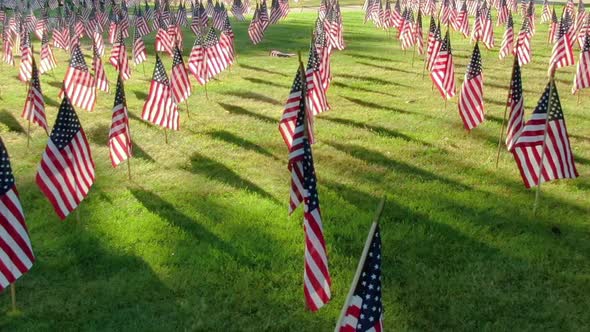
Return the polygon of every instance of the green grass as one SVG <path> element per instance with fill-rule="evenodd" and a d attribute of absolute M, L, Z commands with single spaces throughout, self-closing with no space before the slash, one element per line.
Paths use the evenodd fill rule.
<path fill-rule="evenodd" d="M 27 91 L 16 79 L 17 69 L 1 64 L 0 133 L 8 148 L 37 258 L 34 268 L 16 283 L 19 313 L 10 313 L 9 291 L 1 295 L 1 331 L 74 330 L 160 331 L 164 330 L 277 331 L 331 331 L 344 301 L 377 203 L 384 193 L 389 197 L 382 220 L 385 329 L 424 331 L 437 330 L 560 330 L 581 331 L 590 326 L 590 229 L 588 225 L 590 198 L 590 94 L 584 93 L 579 107 L 570 92 L 574 67 L 558 71 L 557 82 L 580 178 L 545 184 L 537 217 L 532 214 L 534 191 L 524 189 L 513 158 L 503 150 L 499 167 L 495 168 L 496 148 L 512 60 L 496 60 L 503 28 L 496 29 L 496 50 L 483 51 L 487 121 L 469 135 L 463 130 L 455 98 L 446 107 L 426 76 L 423 80 L 421 60 L 399 50 L 399 43 L 370 25 L 363 25 L 361 12 L 344 12 L 346 50 L 332 56 L 334 80 L 328 94 L 332 110 L 317 117 L 314 152 L 333 284 L 333 302 L 313 315 L 305 310 L 302 288 L 303 248 L 302 211 L 288 217 L 289 174 L 286 167 L 287 152 L 276 127 L 297 66 L 297 59 L 269 58 L 269 49 L 306 53 L 315 14 L 294 12 L 281 24 L 270 27 L 263 43 L 253 47 L 247 39 L 247 22 L 236 23 L 238 64 L 208 86 L 209 100 L 204 97 L 204 88 L 195 86 L 190 102 L 190 121 L 182 105 L 181 131 L 169 135 L 170 144 L 164 144 L 164 131 L 139 120 L 153 66 L 152 38 L 145 77 L 139 67 L 126 85 L 135 155 L 131 163 L 133 181 L 127 181 L 126 165 L 112 170 L 108 156 L 107 141 L 114 95 L 100 93 L 95 113 L 78 112 L 90 142 L 97 169 L 97 181 L 79 209 L 80 223 L 73 215 L 61 223 L 34 182 L 35 172 L 48 138 L 38 127 L 33 129 L 31 147 L 27 148 L 26 123 L 19 117 Z M 539 24 L 533 43 L 533 62 L 522 69 L 528 117 L 544 88 L 550 50 L 545 41 L 548 27 Z M 54 77 L 42 76 L 49 124 L 53 124 L 58 106 L 58 86 L 67 66 L 65 52 L 56 49 L 61 64 Z M 452 36 L 459 88 L 472 47 L 456 34 Z M 106 65 L 113 89 L 115 74 L 110 65 Z M 185 56 L 192 42 L 192 35 L 187 33 Z M 553 234 L 551 227 L 559 227 L 561 235 Z M 172 61 L 166 55 L 165 64 L 169 70 Z"/>

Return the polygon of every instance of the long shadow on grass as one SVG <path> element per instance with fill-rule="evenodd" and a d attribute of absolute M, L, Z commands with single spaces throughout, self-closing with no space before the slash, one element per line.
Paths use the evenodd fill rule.
<path fill-rule="evenodd" d="M 9 131 L 21 134 L 26 134 L 26 132 L 14 115 L 10 112 L 5 109 L 3 109 L 0 113 L 0 123 L 4 124 L 7 128 L 8 126 Z"/>
<path fill-rule="evenodd" d="M 235 249 L 235 247 L 220 238 L 202 226 L 195 220 L 179 211 L 176 207 L 169 203 L 153 192 L 140 188 L 129 188 L 132 194 L 146 209 L 162 218 L 172 225 L 179 227 L 189 233 L 198 241 L 202 241 L 208 243 L 222 251 L 226 252 L 240 262 L 247 262 L 248 265 L 252 265 L 250 259 L 244 256 Z M 207 204 L 203 204 L 202 207 L 207 210 Z"/>
<path fill-rule="evenodd" d="M 190 159 L 191 165 L 189 171 L 195 174 L 200 174 L 212 179 L 226 184 L 238 190 L 245 190 L 257 194 L 278 204 L 278 200 L 269 193 L 249 180 L 243 178 L 235 172 L 225 165 L 208 157 L 198 153 L 194 153 Z"/>
<path fill-rule="evenodd" d="M 44 95 L 44 100 L 45 104 L 52 107 L 56 107 L 56 108 L 60 106 L 60 105 L 56 100 L 51 98 L 46 95 Z"/>
<path fill-rule="evenodd" d="M 378 85 L 386 85 L 384 86 L 390 85 L 403 86 L 401 87 L 411 88 L 410 86 L 396 82 L 367 76 L 362 76 L 346 74 L 338 74 L 337 76 L 342 78 L 355 80 L 359 80 L 371 83 Z"/>
<path fill-rule="evenodd" d="M 394 112 L 396 113 L 407 114 L 415 114 L 415 113 L 389 106 L 385 106 L 370 102 L 355 98 L 346 96 L 339 96 L 347 100 L 360 106 L 365 107 L 371 109 L 381 109 Z"/>
<path fill-rule="evenodd" d="M 257 144 L 247 140 L 232 133 L 224 130 L 216 130 L 205 133 L 215 139 L 220 140 L 247 150 L 253 151 L 262 155 L 268 157 L 278 160 L 280 159 L 275 156 L 268 150 L 261 146 Z"/>
<path fill-rule="evenodd" d="M 361 61 L 357 61 L 357 63 L 362 65 L 371 67 L 383 70 L 395 71 L 398 72 L 410 74 L 416 74 L 417 72 L 407 70 L 399 68 L 388 66 L 379 65 L 371 63 Z"/>
<path fill-rule="evenodd" d="M 568 133 L 570 138 L 573 138 L 578 140 L 582 140 L 588 142 L 590 142 L 590 137 L 583 136 L 574 134 Z"/>
<path fill-rule="evenodd" d="M 433 145 L 429 143 L 412 137 L 394 130 L 374 125 L 366 124 L 347 119 L 326 117 L 321 117 L 320 119 L 335 123 L 352 127 L 369 131 L 374 133 L 392 138 L 402 139 L 410 142 L 414 142 L 422 145 L 429 146 Z"/>
<path fill-rule="evenodd" d="M 285 74 L 277 71 L 270 70 L 266 68 L 262 67 L 256 67 L 240 63 L 239 66 L 246 69 L 258 72 L 264 72 L 269 74 L 278 75 L 285 77 L 289 76 Z"/>
<path fill-rule="evenodd" d="M 362 87 L 353 86 L 345 84 L 340 82 L 335 81 L 330 84 L 333 86 L 348 89 L 355 91 L 360 91 L 384 95 L 386 96 L 397 97 L 396 95 L 388 93 L 369 89 Z"/>
<path fill-rule="evenodd" d="M 230 92 L 225 92 L 225 94 L 241 98 L 248 99 L 256 101 L 260 101 L 268 103 L 274 105 L 282 105 L 282 103 L 275 99 L 269 97 L 265 95 L 253 92 L 233 91 L 228 91 Z"/>
<path fill-rule="evenodd" d="M 346 52 L 346 51 L 342 54 L 355 58 L 359 58 L 367 60 L 376 61 L 388 62 L 392 60 L 391 59 L 379 57 L 374 56 L 365 54 L 349 52 Z"/>
<path fill-rule="evenodd" d="M 265 80 L 257 78 L 249 77 L 241 77 L 245 80 L 251 83 L 263 85 L 280 88 L 283 89 L 287 89 L 290 87 L 289 86 L 282 84 L 277 83 L 273 81 Z"/>
<path fill-rule="evenodd" d="M 242 115 L 251 117 L 263 122 L 272 123 L 278 123 L 278 120 L 270 117 L 249 111 L 242 107 L 235 105 L 228 104 L 224 103 L 218 103 L 219 105 L 227 111 L 233 114 L 238 115 Z"/>

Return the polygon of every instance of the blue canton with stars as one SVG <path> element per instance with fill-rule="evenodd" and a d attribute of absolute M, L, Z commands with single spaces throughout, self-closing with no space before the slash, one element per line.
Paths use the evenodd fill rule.
<path fill-rule="evenodd" d="M 159 56 L 156 56 L 156 62 L 155 66 L 152 80 L 167 85 L 169 85 L 169 83 L 165 68 L 164 67 Z"/>
<path fill-rule="evenodd" d="M 51 141 L 61 150 L 62 149 L 70 144 L 73 138 L 81 129 L 81 125 L 78 118 L 68 97 L 65 95 L 58 112 L 57 119 L 50 136 Z"/>
<path fill-rule="evenodd" d="M 553 81 L 551 81 L 547 86 L 537 106 L 534 111 L 535 114 L 539 114 L 548 113 L 548 121 L 559 120 L 565 119 L 564 118 L 557 89 Z M 551 89 L 551 103 L 549 106 L 549 92 Z"/>
<path fill-rule="evenodd" d="M 365 331 L 369 330 L 379 323 L 383 312 L 382 300 L 381 296 L 382 292 L 381 285 L 381 240 L 379 227 L 377 224 L 373 237 L 363 268 L 359 281 L 354 292 L 354 296 L 358 296 L 362 298 L 362 305 L 356 331 Z"/>
<path fill-rule="evenodd" d="M 14 186 L 15 182 L 10 163 L 8 154 L 4 144 L 0 138 L 0 196 L 2 196 L 8 192 Z"/>

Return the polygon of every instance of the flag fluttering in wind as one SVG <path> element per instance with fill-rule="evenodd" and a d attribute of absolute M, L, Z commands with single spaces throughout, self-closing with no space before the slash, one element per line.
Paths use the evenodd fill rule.
<path fill-rule="evenodd" d="M 75 44 L 73 47 L 70 63 L 64 79 L 64 86 L 59 94 L 62 99 L 65 91 L 69 99 L 74 106 L 80 107 L 88 111 L 93 111 L 96 99 L 96 83 L 94 78 L 89 71 L 80 48 L 79 44 Z"/>
<path fill-rule="evenodd" d="M 259 5 L 257 5 L 252 19 L 248 28 L 248 34 L 250 39 L 254 45 L 255 45 L 261 42 L 264 36 L 264 30 L 263 30 L 260 22 L 259 15 L 260 10 L 258 6 Z"/>
<path fill-rule="evenodd" d="M 113 46 L 111 51 L 111 55 L 108 61 L 114 66 L 115 70 L 119 71 L 121 76 L 124 81 L 131 77 L 131 72 L 126 51 L 125 43 L 124 38 L 120 31 L 117 40 Z"/>
<path fill-rule="evenodd" d="M 119 74 L 117 82 L 114 105 L 112 112 L 112 121 L 109 136 L 109 149 L 111 162 L 113 167 L 117 167 L 122 162 L 126 160 L 132 156 L 132 143 L 130 133 L 128 113 L 122 77 Z"/>
<path fill-rule="evenodd" d="M 173 99 L 177 105 L 183 102 L 188 99 L 191 94 L 192 89 L 188 74 L 187 68 L 185 66 L 180 49 L 176 45 L 174 55 L 170 82 L 173 98 Z"/>
<path fill-rule="evenodd" d="M 40 65 L 39 72 L 42 74 L 52 70 L 57 67 L 57 63 L 54 56 L 53 52 L 49 43 L 48 32 L 44 30 L 42 37 L 42 43 L 40 55 Z"/>
<path fill-rule="evenodd" d="M 35 261 L 35 257 L 32 248 L 28 230 L 14 179 L 8 154 L 4 143 L 0 138 L 0 166 L 3 170 L 0 174 L 0 233 L 3 235 L 0 238 L 0 246 L 2 249 L 2 254 L 0 257 L 0 291 L 4 290 L 8 286 L 13 283 L 25 273 L 29 271 Z"/>
<path fill-rule="evenodd" d="M 573 65 L 575 61 L 572 47 L 573 43 L 568 32 L 570 28 L 570 22 L 568 22 L 567 14 L 562 17 L 556 39 L 556 43 L 554 44 L 551 57 L 549 63 L 549 67 L 548 72 L 549 76 L 553 75 L 556 69 L 567 66 Z"/>
<path fill-rule="evenodd" d="M 95 180 L 95 165 L 92 158 L 90 148 L 85 134 L 68 96 L 65 94 L 58 112 L 57 117 L 36 175 L 36 181 L 41 190 L 48 199 L 59 217 L 63 220 L 74 210 L 87 195 Z"/>
<path fill-rule="evenodd" d="M 513 145 L 512 153 L 518 166 L 522 178 L 526 188 L 537 186 L 541 182 L 546 182 L 557 179 L 576 178 L 578 174 L 571 149 L 565 120 L 558 93 L 552 77 L 531 117 L 527 122 Z"/>
<path fill-rule="evenodd" d="M 189 62 L 188 66 L 190 72 L 200 85 L 204 85 L 207 81 L 207 74 L 204 60 L 205 56 L 204 52 L 202 36 L 199 34 L 197 34 L 194 44 L 189 57 Z"/>
<path fill-rule="evenodd" d="M 45 112 L 45 105 L 40 83 L 39 74 L 34 58 L 32 58 L 32 75 L 27 96 L 22 113 L 22 118 L 37 124 L 44 129 L 47 134 L 48 132 L 47 122 Z"/>
<path fill-rule="evenodd" d="M 503 59 L 514 52 L 514 27 L 512 15 L 510 12 L 507 19 L 506 27 L 501 45 L 499 53 L 499 59 Z"/>
<path fill-rule="evenodd" d="M 508 103 L 507 105 L 509 112 L 506 136 L 506 144 L 508 151 L 511 151 L 514 144 L 524 125 L 524 101 L 520 66 L 516 57 L 513 66 L 512 76 L 508 96 Z"/>
<path fill-rule="evenodd" d="M 470 62 L 467 67 L 467 71 L 465 75 L 465 79 L 462 85 L 458 106 L 460 115 L 462 119 L 464 126 L 467 130 L 471 130 L 479 125 L 484 119 L 483 83 L 483 76 L 481 56 L 478 44 L 476 42 Z"/>
<path fill-rule="evenodd" d="M 98 48 L 93 46 L 93 55 L 94 53 L 92 64 L 96 89 L 109 93 L 109 83 L 106 74 L 105 69 L 100 56 L 98 53 Z"/>
<path fill-rule="evenodd" d="M 307 89 L 307 104 L 310 109 L 312 114 L 315 115 L 330 109 L 327 101 L 326 92 L 322 84 L 321 75 L 320 58 L 314 40 L 312 39 L 306 73 Z"/>
<path fill-rule="evenodd" d="M 586 35 L 584 43 L 580 53 L 580 56 L 575 77 L 574 78 L 572 93 L 575 94 L 578 90 L 590 87 L 590 31 L 588 31 Z"/>
<path fill-rule="evenodd" d="M 21 40 L 21 45 L 20 47 L 21 53 L 19 70 L 19 74 L 18 76 L 20 81 L 24 82 L 28 82 L 31 78 L 32 74 L 32 69 L 33 55 L 32 48 L 30 40 L 30 36 L 29 33 L 25 33 L 23 38 Z"/>
<path fill-rule="evenodd" d="M 434 84 L 438 89 L 444 99 L 450 99 L 456 94 L 455 77 L 455 70 L 451 47 L 449 31 L 447 31 L 439 49 L 433 60 L 430 76 Z"/>
<path fill-rule="evenodd" d="M 547 23 L 551 21 L 551 13 L 549 9 L 549 7 L 548 0 L 544 0 L 543 2 L 543 6 L 541 18 L 541 23 Z"/>
<path fill-rule="evenodd" d="M 142 63 L 147 60 L 146 50 L 145 45 L 141 36 L 140 36 L 136 26 L 136 29 L 134 35 L 134 40 L 132 52 L 133 61 L 136 66 Z"/>
<path fill-rule="evenodd" d="M 351 292 L 345 304 L 344 314 L 338 323 L 338 330 L 341 332 L 378 332 L 383 331 L 382 276 L 381 277 L 382 267 L 382 258 L 381 235 L 379 226 L 375 223 L 370 229 L 368 237 L 368 249 L 360 259 L 359 268 L 362 271 L 357 271 L 358 277 L 357 283 L 352 286 Z"/>
<path fill-rule="evenodd" d="M 156 62 L 148 96 L 143 108 L 142 119 L 150 122 L 154 124 L 168 129 L 175 130 L 179 130 L 179 115 L 176 104 L 173 100 L 171 87 L 164 67 L 159 56 L 156 53 Z"/>
<path fill-rule="evenodd" d="M 524 18 L 522 26 L 519 33 L 515 51 L 517 57 L 519 62 L 519 66 L 523 67 L 522 66 L 529 63 L 532 57 L 531 46 L 531 41 L 532 35 L 530 31 L 529 23 L 528 22 L 528 18 Z"/>

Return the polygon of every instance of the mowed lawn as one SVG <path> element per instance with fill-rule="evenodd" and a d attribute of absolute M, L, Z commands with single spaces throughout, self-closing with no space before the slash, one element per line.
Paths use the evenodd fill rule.
<path fill-rule="evenodd" d="M 248 22 L 232 22 L 236 34 L 237 64 L 208 85 L 208 101 L 203 87 L 196 85 L 189 101 L 190 118 L 181 104 L 181 131 L 169 133 L 166 145 L 164 131 L 140 120 L 154 64 L 153 33 L 148 39 L 149 63 L 134 70 L 126 86 L 135 156 L 131 161 L 132 181 L 127 179 L 127 165 L 112 169 L 107 146 L 116 77 L 106 55 L 103 59 L 111 84 L 111 95 L 100 92 L 94 113 L 77 111 L 89 139 L 97 170 L 96 182 L 79 209 L 79 223 L 74 213 L 62 223 L 35 183 L 36 169 L 48 139 L 40 128 L 33 127 L 31 146 L 27 148 L 27 123 L 19 118 L 27 91 L 16 77 L 18 69 L 1 64 L 0 99 L 1 136 L 9 151 L 37 260 L 31 271 L 16 283 L 18 313 L 11 312 L 9 291 L 1 294 L 1 331 L 76 330 L 160 331 L 164 330 L 275 331 L 331 331 L 346 297 L 377 204 L 382 194 L 388 197 L 382 221 L 384 325 L 386 330 L 437 331 L 585 330 L 590 326 L 590 109 L 590 92 L 584 91 L 579 106 L 570 92 L 575 67 L 560 69 L 556 78 L 580 179 L 544 184 L 537 216 L 532 213 L 535 192 L 524 188 L 512 156 L 503 149 L 497 169 L 495 159 L 512 60 L 498 61 L 498 51 L 504 27 L 496 28 L 496 49 L 482 50 L 485 81 L 486 122 L 469 135 L 462 127 L 455 98 L 446 105 L 422 73 L 423 59 L 400 50 L 399 42 L 369 24 L 363 25 L 361 12 L 344 12 L 346 49 L 332 56 L 333 81 L 328 94 L 332 110 L 316 118 L 314 154 L 332 281 L 333 301 L 316 313 L 305 310 L 302 284 L 304 238 L 301 209 L 288 218 L 289 178 L 286 149 L 277 127 L 297 66 L 297 58 L 270 58 L 268 51 L 302 52 L 305 60 L 316 14 L 293 11 L 287 20 L 269 28 L 263 43 L 253 47 L 247 37 Z M 523 68 L 523 84 L 528 118 L 544 89 L 550 49 L 546 42 L 547 26 L 539 24 L 533 42 L 533 62 Z M 55 49 L 60 62 L 54 76 L 41 77 L 49 124 L 53 125 L 60 101 L 56 96 L 68 62 L 65 51 Z M 452 37 L 458 90 L 473 47 L 455 32 Z M 185 62 L 195 36 L 186 31 Z M 172 59 L 165 55 L 165 66 L 169 72 Z M 41 45 L 35 40 L 36 59 Z"/>

